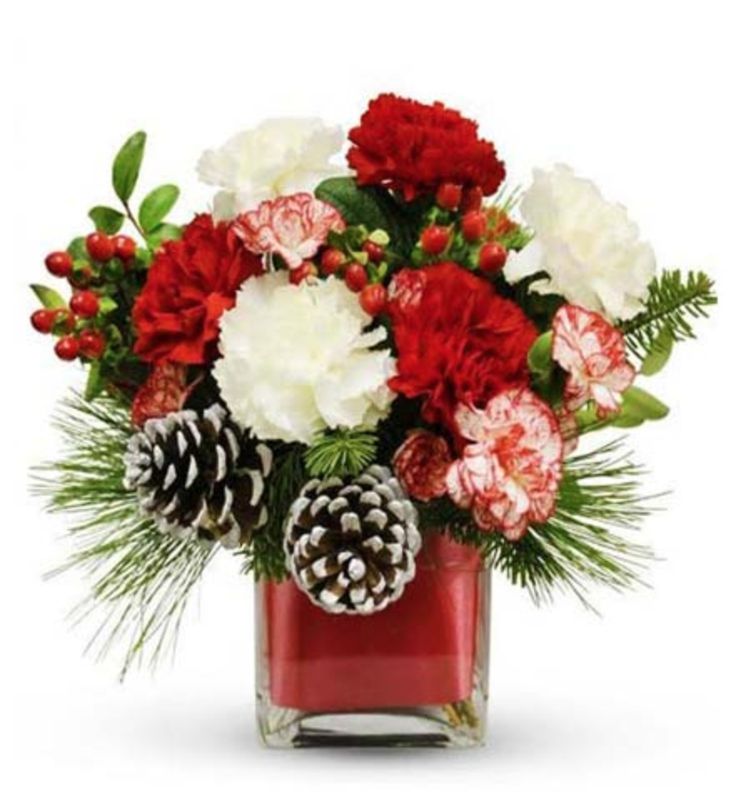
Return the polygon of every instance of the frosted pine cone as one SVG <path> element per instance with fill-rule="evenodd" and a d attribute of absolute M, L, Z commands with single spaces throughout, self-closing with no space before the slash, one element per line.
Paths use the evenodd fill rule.
<path fill-rule="evenodd" d="M 125 458 L 126 470 L 124 483 L 126 488 L 137 491 L 143 511 L 152 516 L 163 532 L 187 538 L 220 542 L 223 546 L 238 547 L 253 528 L 263 525 L 267 519 L 266 509 L 262 502 L 265 480 L 270 472 L 272 458 L 270 449 L 265 444 L 258 443 L 241 430 L 222 406 L 215 404 L 202 413 L 186 410 L 147 420 L 142 429 L 131 438 Z"/>
<path fill-rule="evenodd" d="M 415 557 L 421 546 L 416 510 L 389 468 L 373 465 L 358 477 L 346 482 L 339 478 L 313 480 L 306 484 L 290 509 L 285 538 L 287 564 L 296 582 L 317 605 L 331 613 L 370 614 L 383 609 L 400 597 L 406 584 L 413 579 L 415 572 Z"/>

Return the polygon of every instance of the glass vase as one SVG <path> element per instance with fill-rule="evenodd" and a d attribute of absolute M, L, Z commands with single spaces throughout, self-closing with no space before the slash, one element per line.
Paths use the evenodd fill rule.
<path fill-rule="evenodd" d="M 435 534 L 424 537 L 414 580 L 408 584 L 401 598 L 380 612 L 367 616 L 331 614 L 314 605 L 292 580 L 260 583 L 257 587 L 257 712 L 261 738 L 268 747 L 351 746 L 403 746 L 470 747 L 482 744 L 485 737 L 488 679 L 490 604 L 490 576 L 475 549 L 453 541 L 449 536 Z"/>

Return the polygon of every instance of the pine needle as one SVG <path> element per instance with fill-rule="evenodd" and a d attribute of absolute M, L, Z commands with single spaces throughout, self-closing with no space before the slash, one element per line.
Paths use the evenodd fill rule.
<path fill-rule="evenodd" d="M 33 492 L 45 499 L 50 511 L 71 513 L 76 521 L 69 532 L 79 547 L 51 576 L 72 570 L 81 570 L 90 583 L 90 596 L 71 612 L 71 618 L 76 622 L 103 615 L 87 647 L 103 657 L 119 646 L 123 648 L 121 679 L 134 662 L 156 665 L 164 653 L 174 650 L 179 626 L 189 596 L 214 554 L 215 545 L 186 541 L 162 534 L 151 520 L 140 516 L 136 495 L 125 490 L 122 483 L 124 469 L 123 456 L 131 431 L 128 410 L 106 396 L 90 402 L 76 394 L 62 403 L 54 422 L 64 438 L 64 453 L 59 460 L 38 467 L 35 472 Z"/>
<path fill-rule="evenodd" d="M 519 542 L 510 542 L 497 533 L 489 533 L 479 529 L 468 512 L 457 507 L 446 498 L 420 508 L 423 529 L 446 529 L 461 541 L 478 547 L 491 567 L 504 573 L 512 583 L 526 588 L 535 602 L 550 600 L 556 590 L 572 592 L 589 608 L 588 592 L 591 584 L 601 584 L 619 591 L 643 584 L 642 575 L 653 554 L 648 547 L 630 542 L 625 537 L 628 531 L 638 529 L 644 518 L 652 512 L 652 499 L 639 492 L 639 480 L 643 472 L 622 449 L 620 438 L 593 451 L 568 458 L 559 492 L 556 512 L 547 523 L 531 526 Z"/>
<path fill-rule="evenodd" d="M 307 470 L 312 477 L 327 478 L 333 476 L 358 476 L 375 460 L 378 441 L 377 435 L 370 431 L 355 429 L 337 429 L 323 433 L 306 451 L 304 457 Z"/>

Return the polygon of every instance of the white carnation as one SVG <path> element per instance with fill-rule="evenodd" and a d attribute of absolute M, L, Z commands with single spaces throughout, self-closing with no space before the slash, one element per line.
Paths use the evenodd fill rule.
<path fill-rule="evenodd" d="M 508 281 L 514 283 L 541 270 L 547 271 L 550 278 L 532 283 L 531 289 L 541 293 L 558 293 L 570 302 L 601 313 L 612 320 L 631 318 L 643 309 L 649 283 L 656 273 L 655 257 L 651 245 L 640 240 L 638 227 L 632 222 L 623 206 L 606 201 L 592 181 L 577 177 L 568 166 L 557 165 L 549 171 L 535 170 L 533 182 L 521 201 L 521 213 L 536 235 L 534 239 L 522 252 L 510 254 L 504 272 Z"/>
<path fill-rule="evenodd" d="M 394 362 L 388 350 L 372 349 L 387 337 L 383 326 L 366 331 L 372 319 L 360 307 L 357 296 L 335 277 L 299 285 L 289 284 L 287 272 L 274 272 L 247 280 L 237 296 L 235 307 L 222 316 L 220 346 L 222 357 L 215 365 L 214 374 L 224 399 L 236 420 L 261 439 L 310 442 L 325 428 L 371 426 L 387 414 L 393 396 L 386 381 L 394 374 Z"/>
<path fill-rule="evenodd" d="M 318 118 L 285 118 L 265 120 L 258 127 L 237 134 L 218 149 L 204 151 L 196 168 L 201 181 L 221 188 L 213 200 L 213 212 L 216 220 L 230 219 L 243 212 L 251 210 L 264 200 L 303 191 L 311 191 L 322 180 L 336 172 L 336 167 L 329 161 L 343 146 L 343 133 L 339 127 L 328 127 Z"/>

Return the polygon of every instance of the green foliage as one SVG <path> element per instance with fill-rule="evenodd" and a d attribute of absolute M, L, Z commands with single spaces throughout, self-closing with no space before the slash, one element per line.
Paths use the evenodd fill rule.
<path fill-rule="evenodd" d="M 122 483 L 124 469 L 123 456 L 131 431 L 128 409 L 103 396 L 92 404 L 75 395 L 63 403 L 55 421 L 64 439 L 64 452 L 58 460 L 40 467 L 35 472 L 34 491 L 46 499 L 49 510 L 70 513 L 75 521 L 69 533 L 77 542 L 77 550 L 53 574 L 74 570 L 80 570 L 89 581 L 91 595 L 72 612 L 72 619 L 100 618 L 88 647 L 102 656 L 118 645 L 123 647 L 121 678 L 133 663 L 147 661 L 153 666 L 167 650 L 173 649 L 181 619 L 189 596 L 214 554 L 214 546 L 162 535 L 151 520 L 140 516 L 136 494 L 124 490 Z"/>
<path fill-rule="evenodd" d="M 590 452 L 579 454 L 567 460 L 559 492 L 556 512 L 547 523 L 531 526 L 520 541 L 510 542 L 497 533 L 490 533 L 479 529 L 468 512 L 456 506 L 446 498 L 420 506 L 422 529 L 447 529 L 458 540 L 478 547 L 491 567 L 504 573 L 512 583 L 526 588 L 536 602 L 551 598 L 555 590 L 572 592 L 589 606 L 587 595 L 590 584 L 601 584 L 619 590 L 640 584 L 642 572 L 651 555 L 649 548 L 628 542 L 623 534 L 640 526 L 642 519 L 651 513 L 650 500 L 639 492 L 639 481 L 642 471 L 622 450 L 621 441 L 614 441 Z"/>
<path fill-rule="evenodd" d="M 645 311 L 634 318 L 618 325 L 626 337 L 629 348 L 640 360 L 661 349 L 663 341 L 679 341 L 696 337 L 690 321 L 708 315 L 708 308 L 717 303 L 714 283 L 705 273 L 690 271 L 685 275 L 679 270 L 667 270 L 650 283 Z"/>
<path fill-rule="evenodd" d="M 121 228 L 124 222 L 125 216 L 123 213 L 106 206 L 95 206 L 87 213 L 94 224 L 96 229 L 110 235 L 116 234 Z"/>
<path fill-rule="evenodd" d="M 164 184 L 151 191 L 143 200 L 139 209 L 139 222 L 144 231 L 149 233 L 159 226 L 175 204 L 179 196 L 179 190 L 177 186 L 172 184 Z"/>
<path fill-rule="evenodd" d="M 66 309 L 67 305 L 66 301 L 58 292 L 51 288 L 38 284 L 31 284 L 30 288 L 45 308 L 52 309 Z"/>
<path fill-rule="evenodd" d="M 669 329 L 665 327 L 659 333 L 652 343 L 648 351 L 641 364 L 640 373 L 646 376 L 652 376 L 662 370 L 670 358 L 675 341 Z"/>
<path fill-rule="evenodd" d="M 287 576 L 283 547 L 284 527 L 289 509 L 302 487 L 309 478 L 303 462 L 303 446 L 296 444 L 285 444 L 275 448 L 273 468 L 268 480 L 265 497 L 269 517 L 265 526 L 254 531 L 250 543 L 244 552 L 245 558 L 244 571 L 253 573 L 257 579 L 264 578 L 280 580 Z"/>
<path fill-rule="evenodd" d="M 387 190 L 372 186 L 359 186 L 353 177 L 336 177 L 323 180 L 315 189 L 315 197 L 332 205 L 342 214 L 348 225 L 361 225 L 370 231 L 380 230 L 387 233 L 396 251 L 404 256 L 408 255 L 415 240 L 411 220 L 406 211 L 401 208 Z"/>
<path fill-rule="evenodd" d="M 114 159 L 112 173 L 112 182 L 114 190 L 121 201 L 126 206 L 135 188 L 137 182 L 145 148 L 146 138 L 145 132 L 139 131 L 132 135 L 123 145 Z"/>
<path fill-rule="evenodd" d="M 147 234 L 147 243 L 151 249 L 155 249 L 165 242 L 171 240 L 176 240 L 180 238 L 183 230 L 178 226 L 168 223 L 161 223 Z"/>
<path fill-rule="evenodd" d="M 357 476 L 375 461 L 378 438 L 374 432 L 357 429 L 337 429 L 324 432 L 305 452 L 304 457 L 306 469 L 310 476 L 321 478 L 328 478 L 332 476 Z"/>

